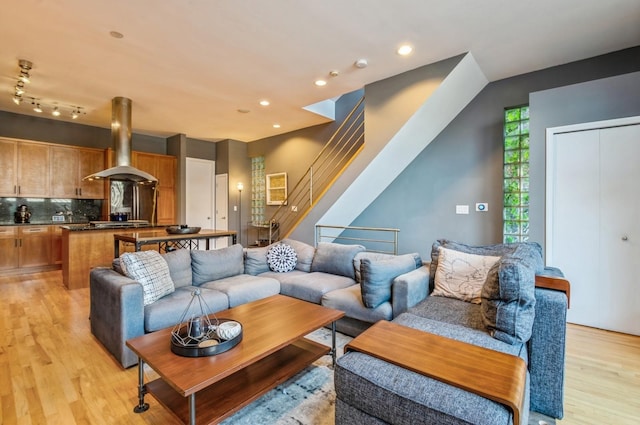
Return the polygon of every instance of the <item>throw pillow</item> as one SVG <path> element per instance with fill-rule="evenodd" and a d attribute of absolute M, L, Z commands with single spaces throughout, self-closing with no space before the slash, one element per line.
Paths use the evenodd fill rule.
<path fill-rule="evenodd" d="M 271 270 L 277 272 L 282 273 L 289 272 L 295 269 L 297 262 L 297 258 L 296 251 L 289 245 L 283 243 L 271 245 L 267 253 L 267 262 Z"/>
<path fill-rule="evenodd" d="M 360 259 L 361 277 L 362 281 L 361 286 L 361 291 L 363 302 L 367 308 L 375 308 L 391 299 L 391 289 L 394 279 L 400 275 L 417 269 L 417 264 L 421 264 L 421 260 L 416 259 L 417 254 L 406 254 L 383 260 L 374 260 L 365 257 Z"/>
<path fill-rule="evenodd" d="M 490 269 L 500 258 L 499 256 L 486 256 L 466 253 L 450 249 L 439 247 L 439 258 L 434 280 L 435 286 L 432 296 L 440 296 L 457 299 L 476 304 L 480 304 L 482 289 Z"/>
<path fill-rule="evenodd" d="M 193 272 L 193 284 L 198 286 L 204 283 L 233 276 L 239 275 L 244 273 L 244 261 L 243 248 L 240 244 L 236 244 L 229 247 L 211 250 L 195 250 L 191 251 L 191 256 Z"/>
<path fill-rule="evenodd" d="M 125 253 L 120 256 L 120 264 L 125 275 L 141 284 L 143 288 L 143 300 L 145 306 L 154 302 L 164 296 L 173 292 L 175 289 L 166 260 L 156 251 L 149 250 L 129 253 Z"/>
<path fill-rule="evenodd" d="M 266 246 L 264 247 L 260 247 L 244 248 L 244 264 L 245 274 L 254 275 L 258 275 L 265 272 L 271 271 L 267 262 L 267 253 L 271 246 Z"/>
<path fill-rule="evenodd" d="M 434 286 L 435 273 L 437 269 L 439 252 L 438 247 L 442 247 L 471 254 L 491 256 L 502 256 L 506 254 L 511 253 L 520 245 L 525 245 L 540 252 L 540 258 L 542 258 L 542 248 L 538 243 L 532 242 L 510 243 L 479 246 L 470 245 L 446 239 L 440 239 L 432 244 L 430 271 L 430 278 L 429 280 L 430 290 L 433 290 Z M 542 260 L 536 266 L 537 273 L 545 268 Z"/>
<path fill-rule="evenodd" d="M 530 339 L 535 315 L 535 275 L 542 261 L 542 256 L 539 247 L 533 244 L 516 244 L 516 249 L 511 253 L 506 254 L 493 266 L 489 272 L 481 294 L 482 298 L 481 309 L 483 320 L 493 337 L 509 344 L 524 343 Z"/>
<path fill-rule="evenodd" d="M 296 251 L 297 259 L 297 263 L 295 269 L 300 271 L 307 272 L 311 272 L 311 266 L 315 252 L 315 248 L 309 244 L 299 241 L 285 238 L 281 242 L 289 245 Z"/>
<path fill-rule="evenodd" d="M 365 251 L 365 247 L 361 245 L 349 245 L 325 242 L 320 242 L 317 247 L 311 266 L 311 272 L 323 272 L 348 277 L 355 280 L 355 273 L 353 265 L 353 260 L 356 254 L 360 252 Z"/>

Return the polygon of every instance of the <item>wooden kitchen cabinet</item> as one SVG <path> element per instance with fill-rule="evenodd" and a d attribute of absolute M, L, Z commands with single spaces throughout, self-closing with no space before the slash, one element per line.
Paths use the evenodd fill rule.
<path fill-rule="evenodd" d="M 46 266 L 51 264 L 51 236 L 49 232 L 50 225 L 44 226 L 21 226 L 18 228 L 19 246 L 19 268 L 28 267 Z"/>
<path fill-rule="evenodd" d="M 28 268 L 48 266 L 52 265 L 52 246 L 50 228 L 54 226 L 47 225 L 41 226 L 32 225 L 34 226 L 0 226 L 0 248 L 4 254 L 0 258 L 0 270 L 23 269 Z"/>
<path fill-rule="evenodd" d="M 59 225 L 50 226 L 51 246 L 51 255 L 50 264 L 55 265 L 60 265 L 62 262 L 62 229 Z"/>
<path fill-rule="evenodd" d="M 50 196 L 63 198 L 104 199 L 104 181 L 83 181 L 82 178 L 86 176 L 105 169 L 105 154 L 103 150 L 62 146 L 51 146 L 51 166 L 50 170 L 51 188 Z"/>
<path fill-rule="evenodd" d="M 142 152 L 134 152 L 132 160 L 135 167 L 141 170 L 149 173 L 158 179 L 157 190 L 157 195 L 156 224 L 175 224 L 175 188 L 176 158 L 172 156 L 146 153 Z"/>
<path fill-rule="evenodd" d="M 17 142 L 12 140 L 0 139 L 0 195 L 5 196 L 17 196 Z"/>
<path fill-rule="evenodd" d="M 0 249 L 3 254 L 0 257 L 0 270 L 8 270 L 18 268 L 19 253 L 18 246 L 18 230 L 17 226 L 0 226 Z"/>
<path fill-rule="evenodd" d="M 174 188 L 159 187 L 157 189 L 157 207 L 156 211 L 157 217 L 156 221 L 158 225 L 170 225 L 175 224 L 175 195 Z"/>
<path fill-rule="evenodd" d="M 32 142 L 25 142 L 8 139 L 0 139 L 0 196 L 41 197 L 47 197 L 49 193 L 50 148 L 48 144 Z"/>

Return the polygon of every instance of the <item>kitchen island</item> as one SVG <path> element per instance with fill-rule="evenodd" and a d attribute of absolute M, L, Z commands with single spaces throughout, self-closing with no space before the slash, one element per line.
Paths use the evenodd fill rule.
<path fill-rule="evenodd" d="M 113 244 L 115 234 L 131 231 L 131 227 L 137 230 L 164 230 L 166 226 L 137 225 L 133 224 L 127 227 L 101 228 L 85 224 L 71 224 L 62 226 L 62 272 L 64 285 L 69 289 L 85 288 L 89 286 L 89 273 L 91 268 L 99 266 L 111 266 L 114 257 Z M 134 251 L 134 245 L 122 247 L 126 251 Z M 149 250 L 154 248 L 150 245 Z"/>

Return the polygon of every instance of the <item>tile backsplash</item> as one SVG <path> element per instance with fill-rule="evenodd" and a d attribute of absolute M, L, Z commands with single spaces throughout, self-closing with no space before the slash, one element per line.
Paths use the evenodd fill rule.
<path fill-rule="evenodd" d="M 14 222 L 14 215 L 19 205 L 27 205 L 31 215 L 30 222 L 36 224 L 49 223 L 53 221 L 51 216 L 58 215 L 63 215 L 66 223 L 80 223 L 97 220 L 104 220 L 105 218 L 101 217 L 103 200 L 70 199 L 44 198 L 21 198 L 0 198 L 0 222 L 5 224 Z"/>

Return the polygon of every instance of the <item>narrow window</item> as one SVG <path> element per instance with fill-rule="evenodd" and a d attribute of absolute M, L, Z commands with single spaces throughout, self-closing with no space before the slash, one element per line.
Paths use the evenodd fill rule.
<path fill-rule="evenodd" d="M 503 198 L 503 240 L 508 243 L 528 241 L 529 235 L 529 105 L 505 109 L 504 132 Z"/>

